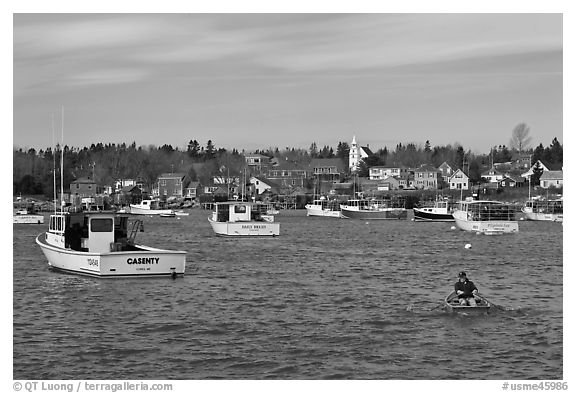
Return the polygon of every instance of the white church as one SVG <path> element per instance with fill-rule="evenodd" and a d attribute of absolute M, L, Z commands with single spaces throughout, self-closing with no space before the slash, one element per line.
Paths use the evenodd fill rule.
<path fill-rule="evenodd" d="M 358 146 L 355 135 L 354 136 L 350 147 L 349 156 L 349 167 L 352 172 L 356 171 L 361 160 L 368 157 L 373 154 L 368 146 Z"/>

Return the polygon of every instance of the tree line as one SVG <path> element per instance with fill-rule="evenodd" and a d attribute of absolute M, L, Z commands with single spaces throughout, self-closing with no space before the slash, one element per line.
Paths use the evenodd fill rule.
<path fill-rule="evenodd" d="M 66 189 L 73 180 L 87 176 L 102 185 L 111 185 L 119 178 L 139 178 L 150 190 L 160 174 L 168 172 L 185 173 L 193 180 L 208 184 L 214 176 L 243 176 L 245 167 L 244 150 L 217 148 L 211 139 L 202 146 L 195 138 L 183 149 L 166 144 L 158 147 L 153 145 L 137 146 L 135 142 L 129 144 L 99 143 L 83 148 L 56 145 L 54 152 L 51 147 L 42 150 L 14 148 L 13 154 L 13 194 L 42 194 L 48 197 L 53 196 L 53 167 L 60 182 L 60 162 L 63 152 L 64 164 L 63 181 Z M 358 171 L 358 176 L 368 176 L 368 168 L 374 166 L 396 166 L 417 167 L 425 163 L 437 167 L 446 162 L 453 168 L 461 168 L 469 175 L 471 182 L 479 182 L 483 171 L 493 163 L 511 161 L 513 154 L 518 153 L 517 148 L 502 145 L 493 147 L 488 154 L 475 154 L 458 144 L 435 146 L 428 140 L 424 144 L 408 143 L 398 143 L 392 151 L 386 147 L 378 149 L 372 155 L 361 162 Z M 279 163 L 288 162 L 306 167 L 313 158 L 340 158 L 344 168 L 348 168 L 348 158 L 350 147 L 347 142 L 339 142 L 335 149 L 327 145 L 319 148 L 314 141 L 309 149 L 286 147 L 282 149 L 275 147 L 256 150 L 258 154 L 277 159 Z M 563 147 L 555 137 L 548 147 L 541 143 L 534 148 L 525 150 L 523 154 L 531 154 L 533 164 L 540 159 L 550 169 L 562 169 Z"/>

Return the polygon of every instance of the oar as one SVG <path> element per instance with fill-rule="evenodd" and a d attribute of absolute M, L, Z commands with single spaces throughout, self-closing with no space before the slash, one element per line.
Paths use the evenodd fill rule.
<path fill-rule="evenodd" d="M 497 309 L 504 311 L 511 311 L 512 309 L 508 307 L 503 306 L 493 303 L 495 302 L 490 301 L 477 293 L 475 296 L 486 302 Z"/>

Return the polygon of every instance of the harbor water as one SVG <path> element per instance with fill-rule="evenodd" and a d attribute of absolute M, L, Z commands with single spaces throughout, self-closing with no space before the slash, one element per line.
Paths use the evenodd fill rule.
<path fill-rule="evenodd" d="M 275 218 L 281 225 L 279 238 L 227 238 L 214 236 L 208 221 L 209 211 L 193 210 L 189 216 L 176 218 L 143 217 L 145 232 L 138 234 L 137 243 L 188 252 L 184 278 L 101 279 L 52 272 L 34 238 L 47 229 L 47 225 L 13 225 L 13 379 L 516 379 L 563 379 L 562 223 L 520 221 L 518 234 L 487 236 L 450 229 L 453 223 L 342 220 L 330 218 L 305 217 L 305 211 L 283 211 Z M 486 315 L 453 315 L 441 309 L 443 298 L 452 290 L 460 270 L 464 270 L 486 298 L 511 310 L 493 309 Z"/>

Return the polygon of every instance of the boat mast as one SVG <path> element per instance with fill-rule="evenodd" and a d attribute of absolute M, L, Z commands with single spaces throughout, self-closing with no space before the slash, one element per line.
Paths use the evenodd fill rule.
<path fill-rule="evenodd" d="M 57 196 L 56 175 L 56 150 L 55 139 L 54 118 L 54 114 L 52 113 L 51 115 L 52 141 L 53 169 L 53 196 L 54 214 L 58 213 L 57 212 L 57 199 L 56 201 Z"/>
<path fill-rule="evenodd" d="M 60 170 L 61 174 L 61 192 L 60 196 L 61 204 L 61 212 L 63 215 L 63 207 L 64 203 L 63 194 L 63 187 L 64 189 L 63 183 L 64 171 L 63 173 L 64 167 L 64 107 L 62 104 L 61 113 L 62 120 L 61 123 L 61 133 L 62 137 L 61 156 L 61 166 Z"/>

